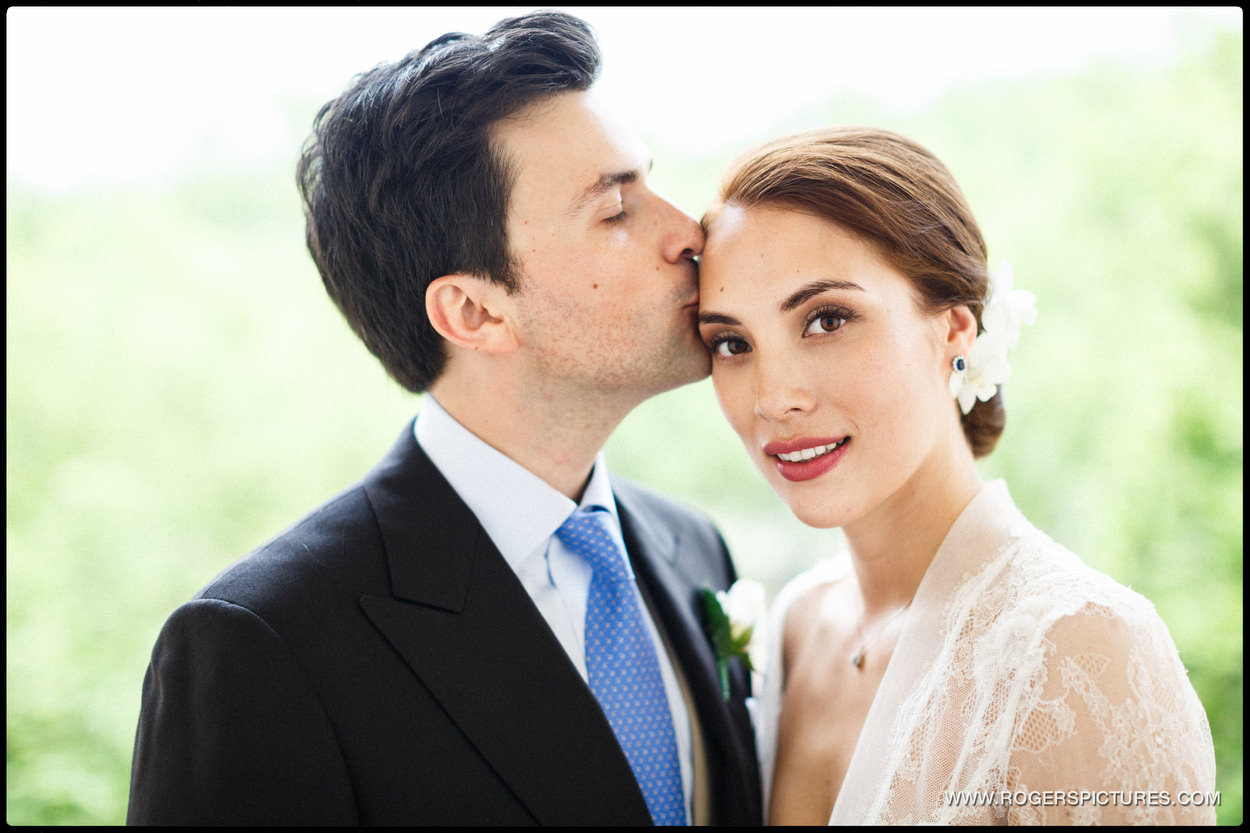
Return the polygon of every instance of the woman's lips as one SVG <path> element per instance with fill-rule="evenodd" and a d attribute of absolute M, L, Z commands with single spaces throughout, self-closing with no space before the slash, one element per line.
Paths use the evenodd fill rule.
<path fill-rule="evenodd" d="M 781 475 L 788 480 L 795 482 L 813 479 L 833 468 L 845 456 L 851 438 L 802 438 L 794 440 L 771 442 L 764 446 L 763 451 L 774 459 L 774 464 Z"/>

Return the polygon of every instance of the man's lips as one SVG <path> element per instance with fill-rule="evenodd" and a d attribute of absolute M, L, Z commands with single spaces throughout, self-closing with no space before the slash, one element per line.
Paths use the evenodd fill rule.
<path fill-rule="evenodd" d="M 789 440 L 768 442 L 763 448 L 764 453 L 774 458 L 774 463 L 779 473 L 788 480 L 795 481 L 809 480 L 819 476 L 835 466 L 845 455 L 850 436 L 839 438 L 812 438 L 808 437 Z"/>

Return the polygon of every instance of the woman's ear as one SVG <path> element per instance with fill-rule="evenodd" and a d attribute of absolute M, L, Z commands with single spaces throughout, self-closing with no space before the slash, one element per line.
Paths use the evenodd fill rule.
<path fill-rule="evenodd" d="M 499 354 L 515 349 L 518 343 L 503 301 L 507 294 L 506 288 L 487 279 L 460 273 L 453 273 L 434 279 L 427 289 L 425 297 L 427 314 L 434 329 L 450 343 L 467 350 Z"/>
<path fill-rule="evenodd" d="M 968 356 L 977 335 L 977 321 L 970 308 L 963 303 L 943 313 L 946 345 L 951 356 L 958 355 Z"/>

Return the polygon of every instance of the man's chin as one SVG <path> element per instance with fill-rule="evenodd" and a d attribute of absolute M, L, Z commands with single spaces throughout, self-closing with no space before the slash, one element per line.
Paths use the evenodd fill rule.
<path fill-rule="evenodd" d="M 678 387 L 705 379 L 710 375 L 711 367 L 711 355 L 696 334 L 693 345 L 682 345 L 674 348 L 672 355 L 673 372 L 674 382 L 672 387 Z"/>
<path fill-rule="evenodd" d="M 710 360 L 702 349 L 703 358 L 693 354 L 687 359 L 685 353 L 673 353 L 666 357 L 668 360 L 654 367 L 644 381 L 639 377 L 638 393 L 640 394 L 639 402 L 660 394 L 707 378 L 710 373 Z"/>

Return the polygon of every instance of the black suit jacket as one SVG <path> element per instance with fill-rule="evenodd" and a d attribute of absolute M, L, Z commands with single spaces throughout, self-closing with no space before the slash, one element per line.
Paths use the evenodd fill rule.
<path fill-rule="evenodd" d="M 415 442 L 410 425 L 388 456 L 361 482 L 224 572 L 169 617 L 157 641 L 145 680 L 133 762 L 128 822 L 170 824 L 650 824 L 649 814 L 624 756 L 594 697 L 520 583 L 473 515 Z M 735 659 L 730 702 L 723 701 L 697 595 L 701 587 L 724 588 L 735 578 L 725 546 L 712 525 L 646 490 L 613 477 L 622 530 L 639 581 L 684 675 L 704 743 L 713 824 L 759 824 L 762 814 L 753 735 L 744 702 L 750 681 Z"/>

